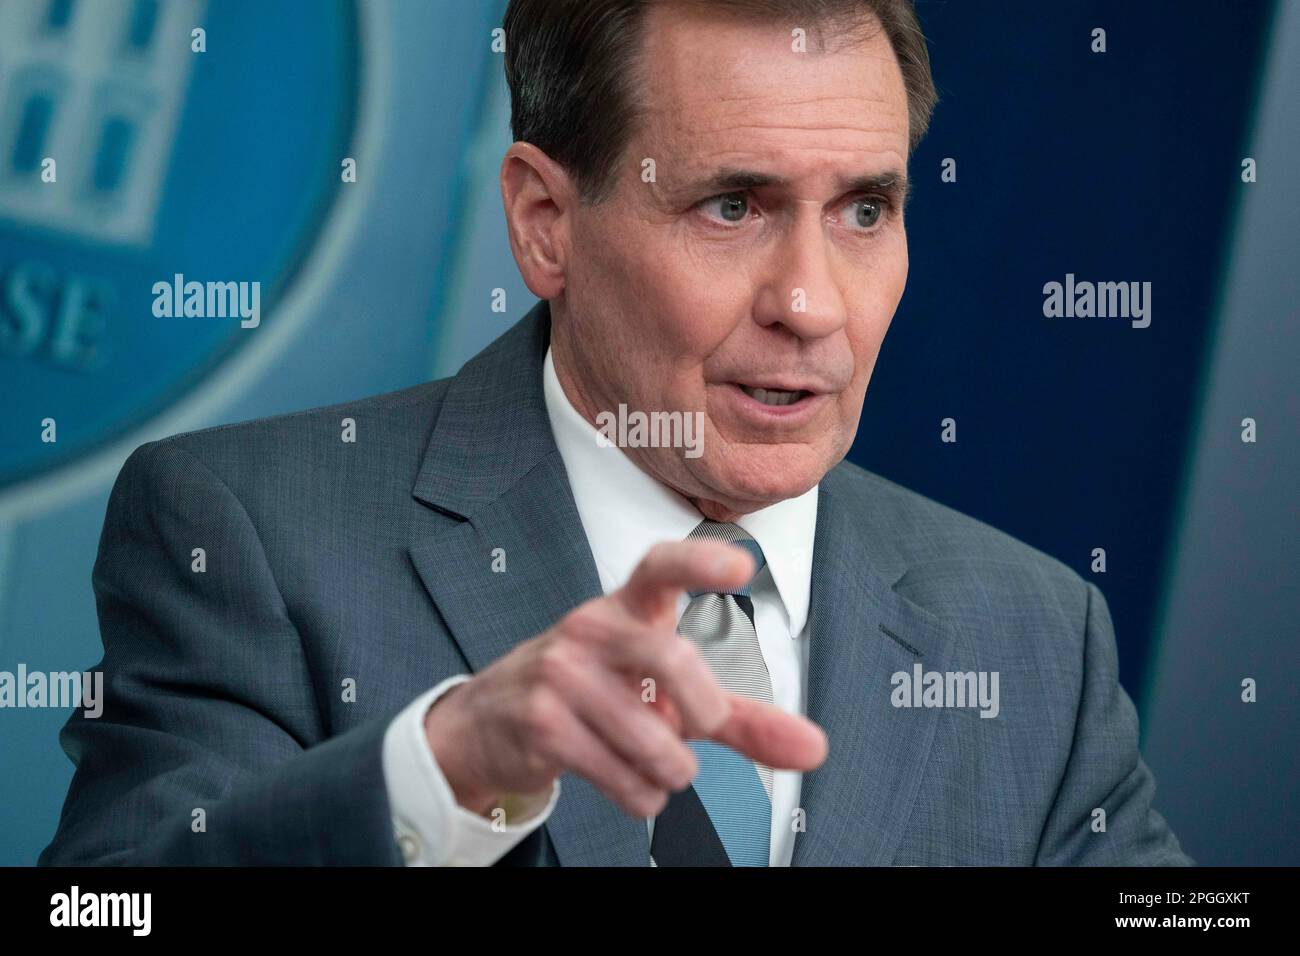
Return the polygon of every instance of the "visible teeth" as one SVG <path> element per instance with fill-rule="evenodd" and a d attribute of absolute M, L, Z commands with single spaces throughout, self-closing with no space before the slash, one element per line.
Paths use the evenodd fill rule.
<path fill-rule="evenodd" d="M 785 406 L 793 403 L 801 398 L 804 393 L 800 391 L 788 391 L 771 389 L 755 388 L 741 385 L 742 390 L 751 397 L 764 404 L 771 406 Z"/>

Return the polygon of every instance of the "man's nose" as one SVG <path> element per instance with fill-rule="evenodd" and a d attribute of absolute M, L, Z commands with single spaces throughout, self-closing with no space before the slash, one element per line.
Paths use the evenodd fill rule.
<path fill-rule="evenodd" d="M 844 302 L 836 277 L 833 246 L 819 215 L 802 213 L 770 251 L 771 259 L 765 270 L 767 278 L 759 292 L 755 306 L 756 318 L 760 325 L 784 324 L 798 337 L 812 339 L 830 335 L 842 328 L 846 319 Z"/>

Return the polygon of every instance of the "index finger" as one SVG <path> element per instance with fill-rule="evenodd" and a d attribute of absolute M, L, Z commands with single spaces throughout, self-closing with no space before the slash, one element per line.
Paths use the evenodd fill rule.
<path fill-rule="evenodd" d="M 709 733 L 708 737 L 774 769 L 811 771 L 823 763 L 828 753 L 828 740 L 823 730 L 815 723 L 805 717 L 787 712 L 775 706 L 730 693 L 731 713 L 719 728 Z"/>
<path fill-rule="evenodd" d="M 686 590 L 728 590 L 744 586 L 756 570 L 751 554 L 737 546 L 709 538 L 657 543 L 639 563 L 627 583 L 611 595 L 633 616 L 648 623 L 655 623 L 671 614 L 675 617 L 677 595 Z"/>

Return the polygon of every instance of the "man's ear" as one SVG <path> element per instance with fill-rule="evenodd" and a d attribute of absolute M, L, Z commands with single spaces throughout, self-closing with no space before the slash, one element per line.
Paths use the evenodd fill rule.
<path fill-rule="evenodd" d="M 500 181 L 510 247 L 522 277 L 529 290 L 540 299 L 555 299 L 565 289 L 565 273 L 571 242 L 572 210 L 577 201 L 577 191 L 567 172 L 538 148 L 526 142 L 514 142 L 507 151 L 501 166 Z"/>

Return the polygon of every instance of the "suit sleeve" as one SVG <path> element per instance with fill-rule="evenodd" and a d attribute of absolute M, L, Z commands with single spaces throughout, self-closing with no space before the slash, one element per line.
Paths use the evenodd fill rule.
<path fill-rule="evenodd" d="M 1118 655 L 1111 617 L 1102 592 L 1093 584 L 1086 581 L 1088 595 L 1084 642 L 1083 683 L 1070 758 L 1040 841 L 1036 863 L 1040 865 L 1087 866 L 1194 866 L 1162 816 L 1151 806 L 1156 786 L 1153 774 L 1143 760 L 1138 749 L 1138 720 L 1135 706 L 1118 681 Z M 1095 823 L 1097 808 L 1105 811 L 1105 831 L 1101 832 Z"/>
<path fill-rule="evenodd" d="M 60 733 L 60 742 L 76 767 L 56 834 L 39 859 L 42 865 L 85 864 L 195 865 L 401 865 L 383 774 L 382 743 L 393 714 L 377 715 L 334 737 L 325 726 L 301 640 L 272 574 L 253 522 L 228 486 L 189 452 L 173 440 L 142 445 L 125 463 L 111 494 L 92 577 L 103 644 L 103 709 L 96 719 L 77 709 Z M 194 549 L 203 549 L 204 570 L 196 570 Z"/>

